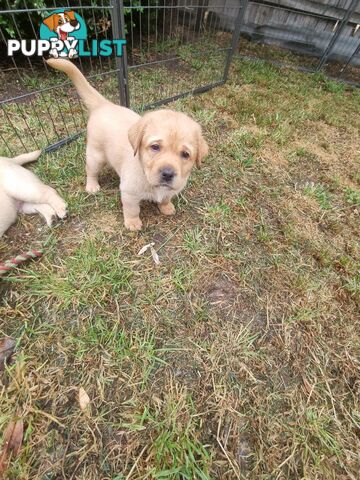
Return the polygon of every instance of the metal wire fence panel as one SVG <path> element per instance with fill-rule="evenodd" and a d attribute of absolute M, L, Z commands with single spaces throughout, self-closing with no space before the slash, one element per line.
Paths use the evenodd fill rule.
<path fill-rule="evenodd" d="M 9 58 L 6 52 L 9 39 L 39 39 L 39 28 L 43 19 L 60 8 L 73 9 L 83 18 L 87 28 L 86 49 L 90 49 L 93 41 L 108 40 L 126 37 L 127 45 L 124 56 L 80 57 L 76 63 L 93 86 L 111 100 L 139 111 L 159 106 L 192 92 L 199 93 L 226 82 L 233 53 L 246 57 L 262 59 L 308 71 L 322 70 L 330 75 L 359 84 L 360 46 L 360 2 L 356 0 L 280 0 L 276 2 L 251 0 L 92 0 L 90 5 L 80 0 L 40 0 L 33 9 L 34 0 L 18 1 L 15 9 L 9 0 L 2 0 L 0 14 L 0 123 L 1 155 L 11 155 L 39 148 L 53 149 L 74 139 L 85 130 L 87 114 L 71 82 L 62 74 L 48 68 L 40 56 L 27 57 L 16 52 Z"/>
<path fill-rule="evenodd" d="M 360 86 L 360 57 L 359 53 L 360 49 L 360 2 L 357 0 L 349 0 L 346 4 L 347 9 L 343 13 L 342 19 L 335 24 L 334 29 L 334 35 L 324 55 L 319 61 L 318 69 L 323 68 L 326 73 L 331 76 L 353 82 Z"/>
<path fill-rule="evenodd" d="M 158 1 L 133 1 L 125 2 L 125 8 L 131 13 L 130 29 L 127 33 L 128 49 L 129 88 L 132 107 L 140 110 L 163 104 L 191 92 L 200 92 L 224 83 L 227 63 L 232 49 L 232 33 L 227 29 L 221 28 L 217 16 L 214 12 L 222 13 L 225 5 L 223 1 L 213 2 L 211 16 L 206 2 L 200 0 Z M 231 7 L 233 31 L 241 3 Z"/>
<path fill-rule="evenodd" d="M 241 38 L 238 52 L 240 56 L 270 61 L 280 65 L 294 67 L 307 71 L 316 71 L 322 69 L 330 76 L 345 79 L 355 83 L 360 83 L 359 71 L 360 59 L 359 55 L 360 45 L 360 3 L 356 0 L 344 0 L 338 3 L 332 0 L 314 1 L 279 0 L 276 4 L 266 1 L 248 1 L 241 28 Z M 227 11 L 225 17 L 220 20 L 225 25 L 232 17 Z"/>
<path fill-rule="evenodd" d="M 166 103 L 190 92 L 200 92 L 224 83 L 234 46 L 232 42 L 233 34 L 220 26 L 216 13 L 221 14 L 225 5 L 223 1 L 213 2 L 213 12 L 208 12 L 206 0 L 149 0 L 145 1 L 135 0 L 124 2 L 120 0 L 94 0 L 90 6 L 80 1 L 45 1 L 46 7 L 30 9 L 25 0 L 19 8 L 12 8 L 9 0 L 5 0 L 5 9 L 0 12 L 0 48 L 3 60 L 0 91 L 2 154 L 9 155 L 36 148 L 46 148 L 50 150 L 75 138 L 86 128 L 86 113 L 73 86 L 64 75 L 49 69 L 40 57 L 27 57 L 17 54 L 10 58 L 5 55 L 8 40 L 12 38 L 25 39 L 39 39 L 39 27 L 43 18 L 60 8 L 73 9 L 82 16 L 87 26 L 88 34 L 86 42 L 88 50 L 93 39 L 99 40 L 127 37 L 127 57 L 96 57 L 80 58 L 75 62 L 92 84 L 109 99 L 138 110 L 143 110 Z M 240 3 L 231 8 L 233 30 L 240 7 Z"/>
<path fill-rule="evenodd" d="M 2 58 L 0 92 L 0 137 L 2 141 L 1 154 L 10 155 L 39 148 L 53 149 L 77 137 L 86 128 L 86 112 L 74 88 L 68 78 L 49 68 L 41 58 L 36 56 L 26 57 L 15 52 L 14 57 L 7 57 L 5 52 L 8 40 L 12 38 L 25 39 L 39 39 L 39 29 L 42 19 L 62 7 L 76 9 L 86 22 L 88 35 L 86 45 L 89 50 L 92 39 L 113 39 L 111 15 L 113 6 L 105 0 L 91 6 L 83 5 L 81 1 L 73 2 L 47 2 L 49 6 L 34 10 L 28 9 L 26 0 L 23 1 L 22 8 L 11 8 L 10 2 L 6 0 L 6 10 L 0 11 L 0 50 Z M 117 102 L 119 101 L 119 92 L 116 65 L 114 55 L 106 58 L 96 57 L 79 58 L 76 63 L 94 86 L 109 98 Z"/>

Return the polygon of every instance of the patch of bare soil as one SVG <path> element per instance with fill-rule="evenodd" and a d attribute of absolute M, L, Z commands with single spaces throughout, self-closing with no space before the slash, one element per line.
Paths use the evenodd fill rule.
<path fill-rule="evenodd" d="M 37 215 L 33 215 L 28 217 L 22 216 L 21 220 L 18 219 L 17 223 L 10 227 L 5 234 L 0 240 L 0 262 L 17 255 L 30 249 L 42 248 L 44 240 L 49 230 L 49 228 L 43 219 Z"/>
<path fill-rule="evenodd" d="M 263 313 L 258 311 L 255 307 L 253 302 L 249 294 L 242 292 L 237 283 L 225 274 L 220 274 L 211 279 L 210 283 L 207 284 L 204 294 L 208 304 L 209 311 L 221 319 L 232 321 L 246 325 L 251 322 L 254 324 L 261 325 L 264 323 L 264 318 Z"/>
<path fill-rule="evenodd" d="M 204 372 L 204 367 L 198 361 L 194 356 L 192 352 L 182 351 L 184 352 L 178 352 L 177 355 L 168 355 L 167 362 L 170 367 L 172 371 L 172 374 L 176 380 L 180 382 L 181 385 L 190 388 L 196 388 L 196 384 L 201 384 L 201 378 Z"/>

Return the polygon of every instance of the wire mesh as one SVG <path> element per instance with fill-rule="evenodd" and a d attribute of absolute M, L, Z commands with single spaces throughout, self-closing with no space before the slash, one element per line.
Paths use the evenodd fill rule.
<path fill-rule="evenodd" d="M 157 2 L 149 1 L 141 2 L 131 1 L 125 3 L 125 7 L 129 10 L 131 19 L 130 29 L 127 33 L 129 84 L 131 107 L 140 110 L 160 105 L 180 97 L 190 92 L 201 92 L 225 82 L 225 68 L 228 56 L 232 46 L 232 35 L 230 31 L 220 28 L 215 16 L 208 17 L 207 2 L 199 0 L 161 0 Z M 213 11 L 221 13 L 225 7 L 225 2 L 213 2 Z M 230 9 L 234 17 L 233 26 L 239 10 L 239 5 L 235 5 Z"/>
<path fill-rule="evenodd" d="M 356 0 L 279 0 L 277 2 L 250 0 L 93 0 L 89 6 L 81 1 L 41 0 L 34 9 L 32 0 L 17 1 L 16 9 L 10 0 L 4 0 L 0 12 L 0 136 L 2 143 L 0 154 L 11 155 L 39 148 L 54 149 L 78 137 L 86 128 L 86 112 L 73 86 L 64 75 L 47 67 L 41 57 L 27 57 L 17 54 L 7 58 L 6 45 L 9 38 L 38 39 L 41 20 L 59 8 L 73 9 L 82 16 L 87 26 L 88 34 L 86 45 L 88 49 L 92 40 L 127 38 L 127 48 L 123 57 L 95 57 L 79 58 L 76 63 L 93 86 L 111 100 L 139 111 L 159 106 L 193 92 L 199 93 L 226 82 L 233 51 L 244 57 L 267 60 L 275 63 L 309 71 L 323 70 L 329 75 L 359 84 L 360 44 L 360 2 Z"/>
<path fill-rule="evenodd" d="M 0 49 L 4 54 L 8 38 L 23 38 L 23 30 L 38 40 L 41 20 L 54 10 L 61 8 L 72 8 L 84 18 L 88 31 L 87 48 L 91 39 L 108 39 L 126 37 L 128 58 L 100 58 L 80 58 L 75 62 L 92 84 L 109 99 L 140 111 L 163 104 L 192 92 L 200 92 L 224 83 L 225 71 L 232 45 L 232 32 L 220 28 L 215 16 L 208 16 L 207 2 L 202 0 L 149 0 L 145 1 L 97 0 L 91 5 L 84 5 L 81 0 L 47 2 L 47 7 L 31 9 L 24 0 L 22 8 L 12 8 L 10 2 L 6 0 L 5 10 L 0 13 L 5 22 L 0 22 Z M 86 128 L 86 113 L 73 86 L 64 75 L 49 69 L 41 58 L 16 55 L 10 59 L 3 54 L 0 93 L 2 154 L 9 155 L 36 148 L 53 149 L 77 137 Z M 214 2 L 213 9 L 221 13 L 224 7 L 224 1 Z M 236 5 L 231 8 L 235 19 L 240 5 Z"/>
<path fill-rule="evenodd" d="M 73 86 L 65 76 L 49 68 L 41 58 L 36 56 L 28 57 L 15 53 L 13 57 L 6 57 L 6 46 L 8 38 L 27 39 L 39 39 L 39 28 L 43 18 L 60 8 L 74 8 L 85 20 L 88 33 L 86 48 L 92 39 L 108 39 L 113 37 L 111 19 L 112 5 L 97 0 L 97 5 L 85 6 L 80 2 L 48 2 L 49 6 L 35 9 L 28 9 L 26 0 L 22 4 L 23 8 L 11 8 L 10 2 L 6 0 L 6 10 L 1 11 L 0 34 L 0 50 L 2 61 L 0 73 L 0 134 L 2 141 L 1 155 L 11 155 L 40 148 L 51 150 L 78 137 L 86 127 L 86 112 Z M 89 57 L 85 59 L 80 58 L 75 62 L 94 86 L 110 99 L 118 102 L 118 86 L 115 57 Z"/>
<path fill-rule="evenodd" d="M 356 84 L 360 84 L 359 68 L 360 62 L 359 52 L 360 48 L 360 2 L 353 0 L 344 0 L 340 2 L 334 0 L 320 1 L 295 1 L 281 0 L 277 3 L 265 1 L 248 1 L 241 29 L 241 38 L 238 51 L 238 56 L 269 61 L 281 66 L 291 67 L 306 71 L 316 71 L 322 69 L 329 76 L 340 78 Z M 226 12 L 226 17 L 221 20 L 225 24 L 229 16 Z"/>

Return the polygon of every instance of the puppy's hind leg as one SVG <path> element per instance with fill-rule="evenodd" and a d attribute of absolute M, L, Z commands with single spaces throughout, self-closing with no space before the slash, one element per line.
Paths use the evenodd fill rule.
<path fill-rule="evenodd" d="M 100 172 L 106 161 L 103 152 L 100 151 L 92 146 L 88 145 L 86 152 L 86 174 L 87 178 L 86 183 L 86 191 L 90 193 L 96 193 L 100 190 L 100 186 L 98 180 L 98 176 Z"/>
<path fill-rule="evenodd" d="M 13 200 L 6 195 L 5 193 L 0 191 L 0 236 L 1 237 L 12 224 L 16 221 L 17 215 L 17 209 L 15 204 Z"/>
<path fill-rule="evenodd" d="M 49 204 L 54 210 L 59 218 L 65 218 L 67 214 L 67 207 L 65 202 L 54 189 L 44 183 L 30 171 L 20 166 L 14 166 L 13 171 L 8 176 L 4 189 L 8 196 L 24 203 L 37 204 Z"/>
<path fill-rule="evenodd" d="M 65 201 L 60 197 L 56 190 L 51 187 L 44 185 L 45 189 L 46 189 L 41 201 L 38 203 L 49 205 L 55 212 L 58 218 L 62 219 L 66 218 L 67 214 L 67 205 Z"/>
<path fill-rule="evenodd" d="M 46 204 L 45 204 L 24 203 L 21 208 L 20 212 L 27 214 L 31 214 L 40 213 L 44 218 L 45 219 L 48 226 L 51 227 L 54 223 L 56 219 L 56 215 L 55 211 L 50 205 Z"/>
<path fill-rule="evenodd" d="M 37 189 L 32 192 L 32 195 L 27 195 L 27 197 L 22 199 L 24 203 L 22 211 L 29 214 L 38 212 L 44 216 L 48 224 L 51 225 L 52 221 L 50 223 L 50 218 L 54 213 L 60 219 L 64 219 L 67 215 L 67 204 L 53 188 L 46 185 L 39 181 L 38 182 Z"/>

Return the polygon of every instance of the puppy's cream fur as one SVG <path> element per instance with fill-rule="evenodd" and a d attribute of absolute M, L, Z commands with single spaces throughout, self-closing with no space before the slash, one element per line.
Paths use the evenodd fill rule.
<path fill-rule="evenodd" d="M 128 109 L 114 104 L 107 100 L 89 84 L 77 67 L 68 61 L 60 59 L 50 59 L 46 61 L 51 67 L 64 72 L 71 78 L 80 96 L 89 110 L 89 119 L 87 129 L 86 170 L 87 176 L 86 191 L 96 193 L 100 188 L 98 181 L 99 172 L 107 162 L 120 176 L 120 187 L 125 226 L 131 230 L 141 230 L 142 223 L 139 216 L 141 200 L 149 200 L 158 203 L 160 211 L 166 215 L 172 215 L 175 211 L 170 199 L 185 187 L 191 170 L 194 164 L 200 166 L 202 159 L 208 154 L 208 147 L 202 135 L 200 125 L 184 114 L 168 110 L 161 110 L 148 113 L 142 117 Z M 173 175 L 172 181 L 163 181 L 163 171 L 170 171 Z"/>
<path fill-rule="evenodd" d="M 44 218 L 50 227 L 56 216 L 63 219 L 66 215 L 66 205 L 64 201 L 57 193 L 54 189 L 44 184 L 31 172 L 20 165 L 36 160 L 41 155 L 41 150 L 21 155 L 11 159 L 0 156 L 0 238 L 4 233 L 16 220 L 18 211 L 27 214 L 40 213 Z"/>

